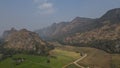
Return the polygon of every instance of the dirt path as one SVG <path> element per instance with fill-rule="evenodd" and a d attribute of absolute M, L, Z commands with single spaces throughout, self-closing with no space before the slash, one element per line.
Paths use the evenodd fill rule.
<path fill-rule="evenodd" d="M 85 55 L 83 56 L 77 60 L 73 62 L 75 65 L 81 68 L 85 68 L 85 67 L 78 64 L 77 62 L 78 62 L 82 60 L 86 57 L 87 57 L 87 54 L 83 54 Z"/>
<path fill-rule="evenodd" d="M 63 68 L 65 68 L 70 65 L 74 63 L 73 62 L 71 63 L 70 63 L 62 67 Z"/>
<path fill-rule="evenodd" d="M 66 68 L 68 66 L 72 64 L 74 64 L 78 67 L 82 68 L 86 68 L 85 67 L 78 64 L 77 62 L 78 62 L 85 58 L 86 56 L 87 58 L 87 54 L 83 54 L 85 55 L 75 61 L 68 64 L 62 67 L 62 68 Z"/>

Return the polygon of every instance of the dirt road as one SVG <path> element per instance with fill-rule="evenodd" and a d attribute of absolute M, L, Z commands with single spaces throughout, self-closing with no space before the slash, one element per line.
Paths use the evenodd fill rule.
<path fill-rule="evenodd" d="M 87 57 L 87 54 L 84 54 L 83 56 L 75 61 L 68 64 L 62 67 L 62 68 L 66 68 L 68 66 L 72 64 L 75 64 L 77 67 L 82 68 L 86 68 L 83 66 L 78 64 L 77 62 L 81 61 L 82 60 L 86 57 Z"/>

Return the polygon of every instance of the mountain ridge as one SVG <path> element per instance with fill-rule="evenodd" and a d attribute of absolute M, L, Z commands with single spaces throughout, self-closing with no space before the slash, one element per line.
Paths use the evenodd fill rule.
<path fill-rule="evenodd" d="M 74 45 L 76 44 L 80 46 L 86 46 L 93 47 L 104 50 L 110 53 L 120 53 L 120 47 L 119 43 L 120 39 L 119 35 L 120 37 L 119 31 L 120 33 L 120 16 L 119 18 L 120 14 L 120 9 L 111 9 L 113 10 L 109 10 L 108 12 L 98 19 L 97 20 L 98 22 L 102 24 L 103 25 L 99 28 L 96 28 L 90 31 L 82 33 L 79 32 L 71 36 L 66 37 L 66 38 L 63 40 L 68 42 L 64 42 L 66 43 Z M 68 41 L 69 39 L 69 43 Z"/>
<path fill-rule="evenodd" d="M 52 36 L 50 35 L 51 39 L 50 37 L 51 40 L 54 39 L 62 43 L 71 45 L 82 46 L 94 47 L 100 49 L 104 50 L 110 53 L 120 53 L 120 47 L 118 42 L 120 41 L 119 39 L 119 35 L 120 19 L 120 8 L 114 8 L 116 9 L 112 9 L 108 11 L 102 16 L 99 18 L 95 19 L 85 18 L 77 17 L 71 21 L 66 25 L 62 28 L 60 28 L 60 30 L 64 30 L 67 32 L 61 31 L 57 31 L 59 32 L 55 34 L 57 35 Z M 63 33 L 60 35 L 58 34 Z"/>
<path fill-rule="evenodd" d="M 92 21 L 94 20 L 90 18 L 76 17 L 76 18 L 69 22 L 63 22 L 57 23 L 55 24 L 57 25 L 53 24 L 50 26 L 49 27 L 38 30 L 34 31 L 37 33 L 42 37 L 44 38 L 42 39 L 48 40 L 43 37 L 46 37 L 52 39 L 60 38 L 64 38 L 61 36 L 65 36 L 64 37 L 68 35 L 69 33 L 70 35 L 73 34 L 75 32 L 76 32 L 80 30 L 76 30 L 78 27 L 79 29 L 79 26 L 83 27 L 87 25 L 89 25 L 87 24 L 88 20 L 90 23 L 89 24 L 92 23 L 94 23 L 90 21 Z M 82 31 L 85 29 L 81 29 L 80 31 Z"/>

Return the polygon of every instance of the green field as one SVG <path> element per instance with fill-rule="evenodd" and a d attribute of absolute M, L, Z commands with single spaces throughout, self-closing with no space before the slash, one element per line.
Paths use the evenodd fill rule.
<path fill-rule="evenodd" d="M 33 55 L 21 54 L 14 55 L 13 57 L 9 58 L 6 59 L 0 62 L 0 68 L 61 68 L 65 66 L 67 67 L 65 68 L 79 68 L 76 65 L 72 64 L 69 65 L 69 63 L 70 63 L 80 58 L 80 53 L 78 52 L 82 52 L 87 54 L 88 56 L 79 62 L 78 63 L 83 66 L 88 66 L 92 68 L 99 68 L 97 67 L 102 68 L 120 68 L 120 57 L 119 59 L 120 55 L 118 54 L 109 54 L 101 50 L 93 48 L 83 47 L 76 47 L 67 46 L 63 47 L 56 47 L 54 50 L 50 51 L 50 55 L 49 57 L 45 56 L 37 56 Z M 11 58 L 25 58 L 25 61 L 24 61 L 18 65 L 16 65 L 14 60 Z M 48 64 L 48 58 L 50 62 Z M 69 66 L 66 66 L 67 65 Z"/>
<path fill-rule="evenodd" d="M 70 63 L 71 62 L 72 62 L 77 59 L 80 58 L 80 53 L 79 53 L 68 51 L 63 50 L 59 49 L 55 49 L 51 51 L 50 54 L 52 57 L 39 56 L 29 55 L 23 54 L 19 54 L 15 55 L 11 58 L 8 58 L 4 60 L 1 62 L 0 63 L 0 68 L 61 68 L 65 65 Z M 17 66 L 12 58 L 20 58 L 25 58 L 25 61 L 24 61 L 18 65 Z M 50 63 L 47 63 L 48 59 L 50 60 Z"/>
<path fill-rule="evenodd" d="M 62 47 L 64 46 L 62 46 L 58 48 L 64 49 L 70 51 L 74 51 L 84 53 L 86 53 L 88 56 L 82 60 L 77 63 L 81 65 L 81 66 L 93 68 L 112 68 L 110 67 L 111 65 L 111 56 L 113 56 L 108 53 L 106 53 L 106 52 L 95 48 L 85 47 L 81 47 L 67 46 Z M 70 65 L 69 68 L 76 68 L 75 65 Z M 116 63 L 117 63 L 114 59 L 112 60 Z M 117 58 L 120 57 L 120 56 L 116 57 L 113 58 Z"/>
<path fill-rule="evenodd" d="M 78 67 L 74 64 L 72 64 L 66 67 L 67 68 L 80 68 Z"/>

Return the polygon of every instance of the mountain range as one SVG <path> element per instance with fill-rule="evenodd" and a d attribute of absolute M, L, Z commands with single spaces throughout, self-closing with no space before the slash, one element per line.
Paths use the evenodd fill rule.
<path fill-rule="evenodd" d="M 71 21 L 69 22 L 65 22 L 55 23 L 50 26 L 49 27 L 34 31 L 37 32 L 43 39 L 48 40 L 52 40 L 52 41 L 56 40 L 65 44 L 68 44 L 76 46 L 86 46 L 93 47 L 105 50 L 106 51 L 112 53 L 120 53 L 120 42 L 119 44 L 120 38 L 120 32 L 119 34 L 120 30 L 120 8 L 114 8 L 116 9 L 112 9 L 108 11 L 102 16 L 99 18 L 93 19 L 89 18 L 77 17 Z"/>

